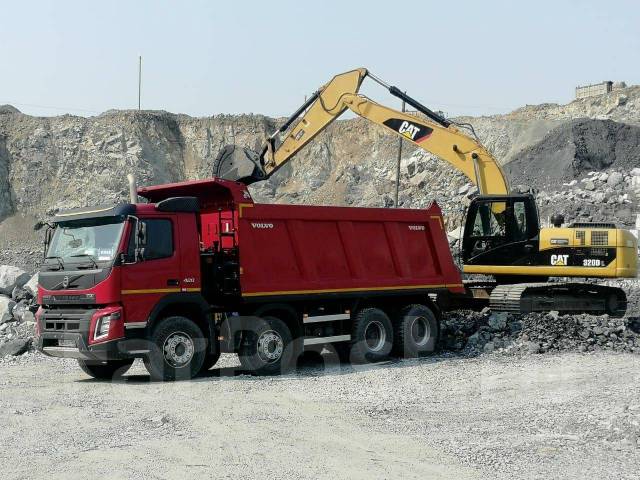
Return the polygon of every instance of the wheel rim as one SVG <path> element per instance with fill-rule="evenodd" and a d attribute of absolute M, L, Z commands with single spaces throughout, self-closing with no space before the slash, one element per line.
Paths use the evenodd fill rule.
<path fill-rule="evenodd" d="M 431 338 L 430 324 L 426 318 L 419 316 L 413 319 L 410 330 L 411 334 L 412 341 L 418 346 L 425 346 Z"/>
<path fill-rule="evenodd" d="M 259 335 L 257 342 L 257 353 L 262 360 L 267 363 L 273 363 L 278 361 L 281 357 L 284 350 L 284 342 L 280 334 L 273 330 L 268 330 Z"/>
<path fill-rule="evenodd" d="M 382 350 L 386 342 L 386 331 L 382 323 L 378 321 L 371 321 L 367 326 L 364 333 L 364 339 L 368 349 L 372 352 L 376 352 Z"/>
<path fill-rule="evenodd" d="M 168 336 L 163 345 L 163 352 L 165 360 L 169 365 L 175 368 L 180 368 L 188 365 L 193 357 L 195 350 L 193 339 L 187 334 L 183 332 L 175 332 Z"/>

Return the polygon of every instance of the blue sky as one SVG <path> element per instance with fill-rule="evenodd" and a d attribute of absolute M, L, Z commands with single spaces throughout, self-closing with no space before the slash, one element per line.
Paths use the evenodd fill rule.
<path fill-rule="evenodd" d="M 571 101 L 575 86 L 608 79 L 640 84 L 640 2 L 636 1 L 426 1 L 230 1 L 59 1 L 0 0 L 1 23 L 0 60 L 0 103 L 12 103 L 25 113 L 48 116 L 69 113 L 88 116 L 113 108 L 137 108 L 137 55 L 143 55 L 142 107 L 203 116 L 222 113 L 262 113 L 274 116 L 287 115 L 332 75 L 361 65 L 428 105 L 451 114 L 487 114 L 505 112 L 526 104 Z M 389 105 L 400 103 L 380 89 L 367 87 L 365 93 Z"/>

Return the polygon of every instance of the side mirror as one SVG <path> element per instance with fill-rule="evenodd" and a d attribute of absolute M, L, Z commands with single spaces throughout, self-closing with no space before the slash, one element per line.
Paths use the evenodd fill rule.
<path fill-rule="evenodd" d="M 38 221 L 33 225 L 33 229 L 34 231 L 38 231 L 42 229 L 44 227 L 45 223 L 42 221 Z"/>

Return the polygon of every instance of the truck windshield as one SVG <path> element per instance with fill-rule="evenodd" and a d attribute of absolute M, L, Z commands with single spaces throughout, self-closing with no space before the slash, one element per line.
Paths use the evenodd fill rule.
<path fill-rule="evenodd" d="M 46 257 L 61 259 L 66 262 L 71 261 L 111 261 L 116 255 L 124 225 L 123 221 L 119 218 L 101 219 L 84 220 L 80 222 L 71 222 L 59 223 L 54 231 Z"/>

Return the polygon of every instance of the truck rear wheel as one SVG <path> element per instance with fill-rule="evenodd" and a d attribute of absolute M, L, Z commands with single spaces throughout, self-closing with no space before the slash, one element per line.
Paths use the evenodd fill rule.
<path fill-rule="evenodd" d="M 353 323 L 352 332 L 350 358 L 351 362 L 360 363 L 375 362 L 383 360 L 388 357 L 392 350 L 393 336 L 393 328 L 390 320 L 386 313 L 380 309 L 376 308 L 367 308 L 359 311 Z"/>
<path fill-rule="evenodd" d="M 168 381 L 192 379 L 200 372 L 206 358 L 206 341 L 199 327 L 193 321 L 184 317 L 174 316 L 163 319 L 154 330 L 151 337 L 152 349 L 144 361 L 145 365 L 152 379 Z"/>
<path fill-rule="evenodd" d="M 134 359 L 103 361 L 105 362 L 78 359 L 78 363 L 81 369 L 88 375 L 94 378 L 108 380 L 121 377 L 126 373 L 133 363 Z"/>
<path fill-rule="evenodd" d="M 394 352 L 397 356 L 408 358 L 415 358 L 435 351 L 439 334 L 439 325 L 436 316 L 431 309 L 426 306 L 418 304 L 414 304 L 406 307 L 401 310 L 395 319 L 394 326 L 395 327 Z"/>
<path fill-rule="evenodd" d="M 260 375 L 272 375 L 290 371 L 294 365 L 295 358 L 291 331 L 283 321 L 273 316 L 267 316 L 254 325 L 251 330 L 246 331 L 239 350 L 239 357 L 242 368 Z"/>

